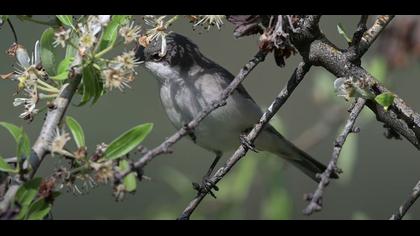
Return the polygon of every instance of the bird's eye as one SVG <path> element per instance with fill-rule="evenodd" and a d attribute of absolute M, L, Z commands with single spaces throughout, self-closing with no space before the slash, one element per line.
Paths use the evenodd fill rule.
<path fill-rule="evenodd" d="M 156 53 L 151 55 L 152 60 L 157 61 L 159 61 L 163 58 L 159 56 L 159 53 Z"/>

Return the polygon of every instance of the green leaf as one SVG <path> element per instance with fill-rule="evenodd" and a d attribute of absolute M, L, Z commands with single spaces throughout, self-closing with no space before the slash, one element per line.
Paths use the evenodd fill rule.
<path fill-rule="evenodd" d="M 0 171 L 6 172 L 17 173 L 17 170 L 13 168 L 0 156 Z"/>
<path fill-rule="evenodd" d="M 21 128 L 20 128 L 13 124 L 6 122 L 0 122 L 0 125 L 7 129 L 11 135 L 12 135 L 16 142 L 17 144 L 19 140 L 19 136 L 21 135 Z"/>
<path fill-rule="evenodd" d="M 127 131 L 120 136 L 111 143 L 108 147 L 105 152 L 104 157 L 109 160 L 113 160 L 123 156 L 128 153 L 142 142 L 147 135 L 149 134 L 153 127 L 153 123 L 144 123 L 146 124 L 139 125 Z"/>
<path fill-rule="evenodd" d="M 350 39 L 346 33 L 342 24 L 340 22 L 337 26 L 337 30 L 339 34 L 343 36 L 347 42 L 347 43 L 351 43 L 352 40 Z"/>
<path fill-rule="evenodd" d="M 393 102 L 395 97 L 391 92 L 386 92 L 381 94 L 380 94 L 375 97 L 375 100 L 376 102 L 384 107 L 385 111 L 387 111 L 390 105 L 392 105 Z"/>
<path fill-rule="evenodd" d="M 57 81 L 63 81 L 67 79 L 68 77 L 68 73 L 70 72 L 65 72 L 58 74 L 56 76 L 52 76 L 48 77 L 50 78 Z"/>
<path fill-rule="evenodd" d="M 125 187 L 125 190 L 128 192 L 134 192 L 136 189 L 136 177 L 134 173 L 131 173 L 125 177 L 124 178 L 123 182 Z M 119 164 L 119 168 L 122 172 L 128 169 L 129 168 L 129 164 L 127 160 L 120 160 Z"/>
<path fill-rule="evenodd" d="M 50 211 L 52 206 L 51 204 L 46 202 L 45 199 L 41 198 L 42 199 L 39 199 L 30 205 L 27 215 L 26 219 L 31 220 L 43 220 L 47 215 Z"/>
<path fill-rule="evenodd" d="M 24 183 L 18 190 L 15 197 L 17 203 L 18 203 L 22 206 L 29 206 L 30 204 L 36 196 L 38 192 L 39 187 L 41 183 L 42 179 L 41 177 L 37 177 Z"/>
<path fill-rule="evenodd" d="M 74 29 L 73 20 L 72 15 L 56 15 L 56 16 L 64 25 L 69 26 Z"/>
<path fill-rule="evenodd" d="M 31 150 L 30 143 L 28 135 L 24 132 L 23 128 L 20 128 L 10 123 L 4 122 L 0 122 L 0 125 L 7 129 L 11 135 L 12 135 L 16 142 L 18 146 L 17 151 L 17 156 L 19 160 L 23 156 L 21 155 L 29 156 Z"/>
<path fill-rule="evenodd" d="M 66 47 L 66 54 L 65 56 L 66 58 L 73 57 L 76 55 L 77 51 L 77 49 L 71 45 L 77 45 L 78 43 L 78 38 L 76 34 L 72 31 L 70 34 L 70 37 L 69 42 Z"/>
<path fill-rule="evenodd" d="M 78 148 L 86 146 L 85 145 L 85 139 L 84 132 L 80 124 L 73 118 L 69 116 L 66 116 L 66 123 L 71 132 L 73 136 L 75 141 Z"/>
<path fill-rule="evenodd" d="M 98 51 L 99 52 L 109 47 L 113 46 L 116 40 L 119 26 L 127 21 L 130 17 L 131 16 L 125 15 L 114 15 L 104 30 L 99 44 Z"/>
<path fill-rule="evenodd" d="M 17 151 L 18 163 L 20 163 L 20 161 L 23 156 L 25 157 L 29 157 L 31 150 L 29 138 L 27 134 L 23 131 L 23 127 L 21 130 L 22 133 L 19 137 L 17 148 Z"/>
<path fill-rule="evenodd" d="M 57 51 L 58 50 L 53 47 L 54 37 L 54 33 L 55 33 L 53 28 L 49 27 L 43 33 L 41 37 L 40 43 L 40 47 L 41 47 L 40 53 L 42 64 L 46 71 L 51 75 L 55 75 L 56 73 L 56 59 Z"/>
<path fill-rule="evenodd" d="M 83 68 L 83 73 L 82 71 L 83 79 L 83 94 L 81 102 L 78 106 L 81 106 L 85 104 L 93 98 L 92 104 L 94 104 L 99 98 L 102 94 L 103 90 L 102 80 L 100 74 L 100 72 L 91 64 Z"/>
<path fill-rule="evenodd" d="M 64 80 L 68 78 L 69 70 L 70 72 L 70 67 L 73 61 L 74 61 L 74 57 L 70 56 L 69 57 L 65 57 L 59 64 L 57 68 L 57 74 L 56 76 L 52 76 L 49 78 L 56 80 Z"/>

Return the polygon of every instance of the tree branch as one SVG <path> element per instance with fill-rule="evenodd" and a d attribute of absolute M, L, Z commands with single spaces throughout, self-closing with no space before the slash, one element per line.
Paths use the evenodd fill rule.
<path fill-rule="evenodd" d="M 337 77 L 352 77 L 365 79 L 376 95 L 390 91 L 382 85 L 371 75 L 359 65 L 351 60 L 351 55 L 348 51 L 339 49 L 333 44 L 322 34 L 316 35 L 312 34 L 318 30 L 313 30 L 309 33 L 298 35 L 292 34 L 292 42 L 296 47 L 303 58 L 305 60 L 316 66 L 320 66 L 326 69 Z M 395 98 L 393 104 L 386 112 L 383 107 L 372 100 L 367 100 L 366 104 L 376 115 L 377 120 L 386 124 L 387 126 L 403 136 L 418 149 L 420 149 L 420 115 L 413 110 L 404 100 L 394 93 Z M 380 16 L 375 24 L 365 33 L 361 43 L 361 47 L 367 49 L 373 42 L 377 38 L 379 34 L 392 18 L 392 16 Z M 308 38 L 302 37 L 302 35 L 312 35 Z M 386 21 L 379 19 L 389 19 Z M 302 25 L 306 25 L 303 21 Z"/>
<path fill-rule="evenodd" d="M 419 197 L 420 195 L 420 180 L 414 187 L 409 197 L 399 208 L 390 218 L 390 220 L 401 220 L 405 215 L 409 209 L 415 202 Z"/>
<path fill-rule="evenodd" d="M 294 90 L 302 80 L 304 76 L 310 69 L 311 65 L 303 62 L 298 65 L 292 76 L 285 87 L 281 91 L 280 93 L 271 104 L 267 110 L 262 116 L 259 121 L 249 133 L 246 137 L 246 141 L 251 144 L 254 142 L 257 137 L 264 127 L 288 99 Z M 227 161 L 224 166 L 219 169 L 210 179 L 211 183 L 217 184 L 231 169 L 247 152 L 248 148 L 241 145 L 235 152 Z M 182 213 L 179 219 L 182 220 L 188 220 L 193 212 L 204 198 L 210 191 L 204 190 L 206 191 L 199 192 L 197 196 L 191 201 Z"/>
<path fill-rule="evenodd" d="M 394 15 L 381 15 L 379 16 L 378 16 L 374 23 L 372 27 L 364 33 L 359 45 L 358 50 L 359 48 L 358 53 L 359 57 L 363 56 L 364 54 L 369 48 L 377 38 L 379 35 L 385 28 L 394 17 Z"/>
<path fill-rule="evenodd" d="M 32 148 L 32 151 L 29 158 L 24 162 L 23 167 L 29 171 L 25 175 L 25 179 L 31 179 L 35 174 L 44 158 L 49 151 L 49 144 L 52 140 L 55 129 L 61 121 L 80 82 L 82 77 L 80 63 L 81 57 L 76 57 L 69 76 L 69 84 L 62 89 L 58 97 L 54 100 L 54 104 L 53 108 L 48 110 L 47 115 L 42 127 L 40 134 L 37 139 Z M 0 203 L 0 215 L 6 211 L 13 202 L 14 197 L 18 189 L 23 183 L 16 175 L 16 178 L 12 179 L 12 182 L 4 196 L 3 200 Z"/>
<path fill-rule="evenodd" d="M 320 211 L 322 208 L 322 198 L 325 187 L 329 184 L 330 180 L 330 175 L 335 172 L 339 172 L 338 169 L 337 164 L 340 153 L 348 135 L 352 132 L 354 132 L 354 124 L 357 118 L 364 106 L 366 100 L 359 98 L 356 103 L 351 112 L 343 130 L 341 134 L 337 137 L 335 141 L 333 150 L 332 157 L 328 165 L 326 170 L 319 176 L 321 180 L 316 190 L 313 194 L 307 194 L 306 199 L 310 202 L 303 212 L 307 215 L 309 215 L 316 211 Z"/>
<path fill-rule="evenodd" d="M 177 142 L 183 137 L 191 133 L 195 127 L 197 127 L 202 120 L 213 111 L 218 108 L 226 104 L 226 100 L 235 90 L 239 85 L 254 68 L 261 62 L 266 58 L 267 52 L 259 51 L 240 71 L 238 75 L 234 78 L 227 88 L 223 91 L 219 98 L 213 102 L 202 111 L 191 121 L 171 136 L 165 141 L 155 148 L 147 152 L 137 161 L 130 166 L 125 172 L 121 173 L 117 172 L 115 177 L 117 181 L 121 181 L 123 177 L 127 176 L 130 172 L 137 171 L 138 173 L 142 173 L 142 169 L 153 159 L 159 155 L 164 154 L 169 152 L 169 148 Z M 141 180 L 141 176 L 139 176 Z"/>

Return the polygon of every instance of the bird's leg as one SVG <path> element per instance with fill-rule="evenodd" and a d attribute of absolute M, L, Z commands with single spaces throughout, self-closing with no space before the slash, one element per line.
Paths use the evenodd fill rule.
<path fill-rule="evenodd" d="M 216 156 L 210 167 L 205 176 L 203 176 L 201 184 L 195 183 L 191 183 L 193 184 L 193 188 L 199 192 L 196 194 L 199 194 L 203 192 L 208 192 L 212 197 L 216 198 L 215 194 L 212 191 L 213 188 L 216 191 L 220 190 L 219 189 L 210 179 L 210 177 L 215 167 L 222 156 L 222 153 L 220 152 L 216 152 Z"/>

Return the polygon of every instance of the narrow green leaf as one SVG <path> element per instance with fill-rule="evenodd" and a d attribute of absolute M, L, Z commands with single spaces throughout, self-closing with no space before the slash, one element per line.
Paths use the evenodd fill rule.
<path fill-rule="evenodd" d="M 111 19 L 111 20 L 106 27 L 103 32 L 100 43 L 99 42 L 98 52 L 99 52 L 111 46 L 113 46 L 116 40 L 119 26 L 127 21 L 130 17 L 131 16 L 125 15 L 114 15 Z"/>
<path fill-rule="evenodd" d="M 19 212 L 18 215 L 14 218 L 17 220 L 24 220 L 26 217 L 29 210 L 29 205 L 26 205 L 21 207 Z"/>
<path fill-rule="evenodd" d="M 109 160 L 113 160 L 123 156 L 129 152 L 141 143 L 148 134 L 149 134 L 153 127 L 153 123 L 147 123 L 145 124 L 139 125 L 131 129 L 124 133 L 116 139 L 109 145 L 104 154 L 105 158 Z"/>
<path fill-rule="evenodd" d="M 73 118 L 67 115 L 65 121 L 73 136 L 75 141 L 78 148 L 86 146 L 85 145 L 85 139 L 84 132 L 80 124 Z"/>
<path fill-rule="evenodd" d="M 77 45 L 78 43 L 78 38 L 76 34 L 72 31 L 70 34 L 70 37 L 69 42 L 66 47 L 66 54 L 65 56 L 66 58 L 73 57 L 73 59 L 77 52 L 77 49 L 71 45 Z"/>
<path fill-rule="evenodd" d="M 52 206 L 51 205 L 51 204 L 46 202 L 45 199 L 41 198 L 32 203 L 29 208 L 26 219 L 31 220 L 43 220 L 47 215 L 50 211 Z"/>
<path fill-rule="evenodd" d="M 16 142 L 17 144 L 19 140 L 19 136 L 21 135 L 21 128 L 20 128 L 13 124 L 6 122 L 0 122 L 0 125 L 7 129 L 11 135 L 12 135 Z"/>
<path fill-rule="evenodd" d="M 6 172 L 17 173 L 17 170 L 13 168 L 0 156 L 0 171 Z"/>
<path fill-rule="evenodd" d="M 72 28 L 74 28 L 72 15 L 56 15 L 56 16 L 64 25 L 69 26 Z"/>
<path fill-rule="evenodd" d="M 30 204 L 36 196 L 38 192 L 39 187 L 41 183 L 42 178 L 41 177 L 37 177 L 23 184 L 18 190 L 15 197 L 17 203 L 18 203 L 22 206 L 29 206 Z"/>
<path fill-rule="evenodd" d="M 339 34 L 343 36 L 348 43 L 351 43 L 351 39 L 348 36 L 344 29 L 343 25 L 340 22 L 337 26 L 337 30 Z"/>
<path fill-rule="evenodd" d="M 30 144 L 29 138 L 27 134 L 23 131 L 23 128 L 21 128 L 21 134 L 19 137 L 17 148 L 17 151 L 18 163 L 20 163 L 20 161 L 23 156 L 25 157 L 29 157 L 31 149 Z"/>
<path fill-rule="evenodd" d="M 99 71 L 91 65 L 89 65 L 84 68 L 82 73 L 83 77 L 83 94 L 81 102 L 78 106 L 81 106 L 85 104 L 93 98 L 92 104 L 94 104 L 102 94 L 103 87 L 102 86 L 102 82 Z"/>
<path fill-rule="evenodd" d="M 48 78 L 58 81 L 63 81 L 67 79 L 68 77 L 68 73 L 70 72 L 64 72 L 59 74 L 58 74 L 55 76 L 51 76 Z"/>
<path fill-rule="evenodd" d="M 17 156 L 19 160 L 23 156 L 21 155 L 29 156 L 31 150 L 30 143 L 28 135 L 24 132 L 23 128 L 20 128 L 10 123 L 4 122 L 0 122 L 0 125 L 7 129 L 11 135 L 12 135 L 16 142 L 18 146 L 17 151 L 18 155 Z"/>
<path fill-rule="evenodd" d="M 137 184 L 136 181 L 136 177 L 134 173 L 131 173 L 125 177 L 123 181 L 125 188 L 126 191 L 129 192 L 134 192 L 136 189 Z M 119 167 L 120 171 L 124 171 L 128 169 L 129 165 L 128 161 L 126 160 L 120 160 L 119 165 Z"/>
<path fill-rule="evenodd" d="M 65 57 L 59 64 L 57 68 L 57 74 L 59 75 L 65 73 L 66 73 L 67 76 L 70 70 L 70 67 L 74 60 L 74 57 L 72 56 L 67 56 L 69 57 Z"/>
<path fill-rule="evenodd" d="M 40 53 L 42 64 L 46 71 L 51 75 L 55 75 L 56 73 L 56 59 L 57 51 L 58 50 L 53 47 L 54 37 L 54 33 L 55 33 L 53 28 L 49 27 L 43 33 L 41 37 L 40 43 L 40 47 L 41 47 Z"/>
<path fill-rule="evenodd" d="M 375 97 L 375 101 L 379 104 L 383 106 L 386 111 L 387 111 L 390 105 L 392 105 L 393 102 L 395 97 L 391 92 L 386 92 L 381 94 L 380 94 Z"/>

